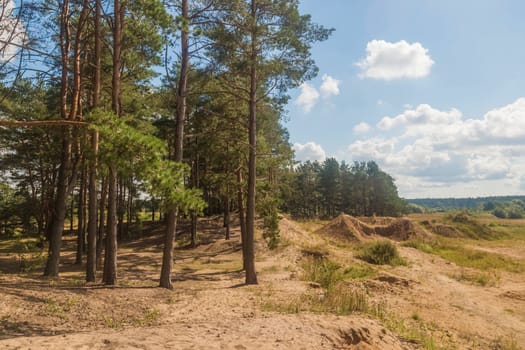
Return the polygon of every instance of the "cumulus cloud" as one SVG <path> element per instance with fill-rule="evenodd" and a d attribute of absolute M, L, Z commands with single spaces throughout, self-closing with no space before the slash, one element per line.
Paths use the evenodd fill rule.
<path fill-rule="evenodd" d="M 520 185 L 525 171 L 525 98 L 521 98 L 503 107 L 493 109 L 477 119 L 466 119 L 458 109 L 440 110 L 424 104 L 411 108 L 396 116 L 382 118 L 377 124 L 378 130 L 389 131 L 390 137 L 373 137 L 356 141 L 348 147 L 349 156 L 354 160 L 374 159 L 389 172 L 406 180 L 405 185 L 410 187 L 408 182 L 417 178 L 419 183 L 425 183 L 427 188 L 433 191 L 443 184 L 448 184 L 449 191 L 457 190 L 463 186 L 470 191 L 463 194 L 475 193 L 477 187 L 478 192 L 497 194 L 515 194 L 525 191 Z M 496 192 L 488 192 L 482 188 L 488 182 Z M 449 196 L 456 196 L 462 193 L 449 192 Z"/>
<path fill-rule="evenodd" d="M 325 100 L 329 99 L 330 97 L 339 95 L 340 91 L 339 86 L 341 82 L 338 80 L 326 74 L 322 78 L 322 82 L 319 88 L 318 88 L 306 82 L 300 85 L 300 93 L 294 103 L 302 108 L 305 113 L 309 113 L 312 109 L 318 102 L 321 97 Z"/>
<path fill-rule="evenodd" d="M 370 131 L 371 130 L 371 126 L 368 124 L 364 122 L 362 122 L 354 126 L 353 131 L 356 133 L 366 133 Z"/>
<path fill-rule="evenodd" d="M 332 96 L 337 96 L 340 92 L 339 87 L 340 81 L 335 79 L 334 78 L 330 76 L 325 74 L 322 78 L 322 83 L 320 87 L 320 92 L 323 98 L 328 98 Z"/>
<path fill-rule="evenodd" d="M 15 5 L 13 0 L 0 0 L 0 62 L 8 61 L 13 58 L 16 53 L 19 49 L 18 45 L 22 45 L 24 41 L 25 33 L 22 23 L 15 15 Z"/>
<path fill-rule="evenodd" d="M 435 144 L 447 144 L 447 147 L 454 147 L 459 148 L 475 144 L 485 145 L 494 144 L 522 144 L 525 137 L 525 98 L 521 97 L 511 104 L 487 112 L 481 119 L 464 119 L 462 113 L 455 108 L 448 111 L 442 111 L 425 104 L 420 105 L 414 109 L 408 110 L 394 117 L 383 117 L 377 125 L 380 130 L 402 129 L 404 137 L 424 136 L 432 139 Z"/>
<path fill-rule="evenodd" d="M 376 137 L 363 140 L 359 140 L 350 145 L 348 149 L 353 159 L 356 160 L 361 161 L 373 159 L 376 160 L 386 160 L 386 155 L 391 155 L 395 148 L 397 142 L 394 138 L 389 139 L 379 138 L 381 137 Z"/>
<path fill-rule="evenodd" d="M 295 104 L 300 106 L 306 113 L 310 112 L 313 107 L 317 102 L 320 96 L 319 92 L 311 85 L 307 83 L 303 83 L 300 87 L 301 92 L 297 99 L 296 98 Z"/>
<path fill-rule="evenodd" d="M 525 136 L 525 98 L 522 97 L 518 99 L 513 103 L 498 109 L 494 109 L 485 114 L 482 120 L 478 121 L 474 120 L 470 121 L 469 126 L 473 129 L 473 133 L 477 134 L 480 137 L 489 137 L 497 139 L 517 139 L 522 143 Z"/>
<path fill-rule="evenodd" d="M 493 179 L 504 179 L 510 171 L 510 165 L 507 159 L 503 158 L 500 153 L 489 153 L 485 152 L 480 154 L 472 154 L 467 160 L 466 166 L 469 178 L 482 180 Z"/>
<path fill-rule="evenodd" d="M 410 109 L 393 118 L 386 116 L 377 124 L 378 128 L 385 130 L 401 126 L 408 127 L 411 125 L 425 124 L 440 125 L 448 125 L 456 122 L 460 120 L 462 116 L 461 112 L 455 109 L 445 112 L 433 108 L 427 104 L 421 104 L 415 109 Z"/>
<path fill-rule="evenodd" d="M 302 161 L 309 161 L 307 160 L 313 161 L 317 160 L 318 161 L 323 161 L 326 157 L 325 151 L 323 149 L 320 145 L 314 142 L 308 142 L 304 144 L 296 143 L 292 147 L 295 152 L 296 159 Z"/>
<path fill-rule="evenodd" d="M 370 78 L 375 79 L 390 80 L 406 78 L 422 78 L 429 75 L 432 65 L 435 63 L 430 56 L 427 49 L 417 42 L 410 44 L 404 40 L 393 43 L 382 40 L 373 40 L 368 42 L 366 50 L 367 56 L 355 64 L 361 69 L 360 78 Z"/>

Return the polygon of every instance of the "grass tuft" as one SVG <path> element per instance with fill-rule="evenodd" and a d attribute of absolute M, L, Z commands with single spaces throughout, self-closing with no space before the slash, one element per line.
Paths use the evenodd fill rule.
<path fill-rule="evenodd" d="M 405 260 L 400 256 L 396 245 L 389 241 L 376 241 L 378 242 L 369 243 L 364 245 L 361 252 L 357 256 L 358 258 L 363 260 L 369 263 L 379 265 L 393 265 L 391 266 L 405 265 L 407 264 Z"/>
<path fill-rule="evenodd" d="M 500 279 L 500 275 L 496 271 L 482 272 L 469 272 L 462 269 L 460 273 L 451 275 L 452 278 L 458 281 L 468 283 L 485 287 L 486 286 L 493 286 L 497 285 Z"/>

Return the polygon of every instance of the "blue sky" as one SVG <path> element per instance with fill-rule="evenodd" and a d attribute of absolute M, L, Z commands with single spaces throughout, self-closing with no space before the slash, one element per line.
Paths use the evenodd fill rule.
<path fill-rule="evenodd" d="M 336 30 L 328 41 L 314 44 L 312 53 L 319 69 L 318 77 L 291 92 L 292 98 L 288 106 L 288 127 L 297 158 L 302 160 L 332 157 L 349 162 L 372 159 L 395 178 L 400 194 L 405 197 L 452 197 L 525 194 L 525 44 L 525 22 L 521 16 L 525 11 L 525 0 L 395 0 L 301 0 L 301 12 L 311 14 L 313 21 Z"/>

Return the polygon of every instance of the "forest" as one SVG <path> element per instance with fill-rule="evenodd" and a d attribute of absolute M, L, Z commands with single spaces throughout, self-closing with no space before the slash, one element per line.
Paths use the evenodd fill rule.
<path fill-rule="evenodd" d="M 414 212 L 421 212 L 425 211 L 432 212 L 445 212 L 453 210 L 464 210 L 483 211 L 488 212 L 499 218 L 521 219 L 525 214 L 525 196 L 493 196 L 491 197 L 463 198 L 433 198 L 411 199 L 407 200 L 409 206 L 408 210 Z"/>
<path fill-rule="evenodd" d="M 0 238 L 38 237 L 47 251 L 44 276 L 59 276 L 63 234 L 68 230 L 77 236 L 76 263 L 86 263 L 86 281 L 95 283 L 101 270 L 103 284 L 117 284 L 117 259 L 119 242 L 130 235 L 130 224 L 137 221 L 144 202 L 162 215 L 165 225 L 160 286 L 171 290 L 174 240 L 180 218 L 191 220 L 191 246 L 198 246 L 197 221 L 198 216 L 223 215 L 228 240 L 231 216 L 236 215 L 241 223 L 243 263 L 246 284 L 257 284 L 254 260 L 255 219 L 262 218 L 263 234 L 269 246 L 274 247 L 279 244 L 278 213 L 288 213 L 297 218 L 331 218 L 343 212 L 358 216 L 398 216 L 405 211 L 406 203 L 399 198 L 393 178 L 380 169 L 374 161 L 350 164 L 331 158 L 321 162 L 295 162 L 285 123 L 289 90 L 314 77 L 318 70 L 309 52 L 313 44 L 328 39 L 334 30 L 312 22 L 310 16 L 299 12 L 297 0 L 185 0 L 164 2 L 156 0 L 112 1 L 95 0 L 35 1 L 18 6 L 11 0 L 1 0 L 0 27 Z"/>

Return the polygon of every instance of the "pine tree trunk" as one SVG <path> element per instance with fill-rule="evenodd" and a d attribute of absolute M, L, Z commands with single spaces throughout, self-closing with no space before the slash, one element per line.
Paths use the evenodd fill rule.
<path fill-rule="evenodd" d="M 171 278 L 171 274 L 173 259 L 173 251 L 177 219 L 177 209 L 168 211 L 167 216 L 167 230 L 165 240 L 163 255 L 162 266 L 160 278 L 160 287 L 169 289 L 173 289 Z"/>
<path fill-rule="evenodd" d="M 63 139 L 61 164 L 59 170 L 55 203 L 53 214 L 51 221 L 50 232 L 48 235 L 49 239 L 49 252 L 44 273 L 44 276 L 54 277 L 58 276 L 59 271 L 60 249 L 61 251 L 63 229 L 67 210 L 68 184 L 68 176 L 71 166 L 71 152 L 70 127 L 64 127 L 64 134 Z"/>
<path fill-rule="evenodd" d="M 193 163 L 192 172 L 192 187 L 194 188 L 198 188 L 199 186 L 199 156 L 197 152 L 196 151 L 195 159 Z M 196 247 L 197 243 L 197 229 L 198 219 L 196 214 L 192 214 L 191 217 L 191 245 L 192 247 Z M 197 139 L 195 139 L 196 144 L 197 143 Z"/>
<path fill-rule="evenodd" d="M 133 214 L 133 198 L 131 189 L 131 185 L 132 181 L 130 180 L 128 184 L 128 188 L 127 205 L 127 216 L 126 227 L 125 231 L 127 236 L 129 237 L 130 231 L 130 225 L 132 224 Z"/>
<path fill-rule="evenodd" d="M 86 275 L 86 282 L 95 282 L 96 278 L 96 264 L 97 242 L 97 174 L 98 140 L 98 132 L 93 130 L 91 141 L 91 146 L 93 153 L 93 162 L 91 165 L 89 173 L 89 184 L 88 217 L 88 240 L 87 244 L 88 248 L 87 254 Z"/>
<path fill-rule="evenodd" d="M 85 193 L 86 179 L 84 167 L 83 164 L 80 183 L 79 194 L 78 206 L 77 217 L 78 222 L 77 229 L 77 247 L 75 264 L 80 265 L 82 264 L 82 259 L 85 247 L 84 248 L 85 240 L 84 230 L 85 208 L 85 201 L 84 197 Z"/>
<path fill-rule="evenodd" d="M 102 267 L 102 259 L 104 247 L 104 237 L 106 230 L 105 228 L 106 224 L 105 217 L 106 219 L 106 207 L 107 187 L 107 183 L 106 179 L 102 179 L 101 188 L 100 200 L 99 211 L 99 219 L 97 235 L 97 239 L 96 260 L 97 270 L 100 270 Z"/>
<path fill-rule="evenodd" d="M 186 104 L 187 82 L 189 67 L 189 45 L 187 28 L 183 28 L 181 35 L 181 67 L 178 87 L 177 90 L 177 117 L 175 141 L 174 160 L 181 163 L 183 159 L 183 148 L 184 126 L 186 111 Z M 167 230 L 165 238 L 164 248 L 160 281 L 160 287 L 172 289 L 171 275 L 173 260 L 173 251 L 177 220 L 178 209 L 174 208 L 169 210 L 167 214 Z M 182 16 L 185 20 L 189 20 L 188 9 L 188 0 L 182 0 L 181 5 L 181 12 Z"/>
<path fill-rule="evenodd" d="M 191 216 L 191 247 L 196 247 L 197 245 L 197 231 L 198 219 L 197 215 L 193 214 Z"/>
<path fill-rule="evenodd" d="M 107 285 L 115 285 L 117 281 L 117 204 L 117 171 L 112 164 L 109 169 L 108 192 L 108 219 L 106 241 L 106 249 L 103 279 L 103 283 Z"/>
<path fill-rule="evenodd" d="M 153 199 L 152 197 L 151 202 L 152 214 L 151 221 L 154 222 L 155 220 L 155 204 Z"/>
<path fill-rule="evenodd" d="M 58 172 L 57 186 L 56 195 L 50 231 L 48 235 L 49 239 L 49 252 L 44 273 L 45 276 L 55 277 L 58 276 L 61 245 L 65 219 L 67 211 L 67 200 L 69 187 L 68 178 L 71 168 L 71 127 L 63 126 L 63 134 L 61 160 L 60 166 Z M 70 45 L 69 30 L 69 1 L 65 0 L 62 4 L 60 20 L 60 31 L 61 69 L 60 108 L 61 119 L 68 120 L 67 109 L 68 77 Z"/>
<path fill-rule="evenodd" d="M 118 177 L 117 170 L 114 164 L 109 164 L 108 194 L 108 218 L 106 240 L 106 248 L 104 266 L 103 282 L 107 285 L 115 285 L 117 281 L 117 207 L 118 185 L 117 181 Z M 123 34 L 122 30 L 123 24 L 124 9 L 120 0 L 114 0 L 114 17 L 113 40 L 113 64 L 112 87 L 112 107 L 113 111 L 116 115 L 120 115 L 120 98 L 121 76 L 121 70 L 122 62 L 121 58 L 122 38 Z"/>
<path fill-rule="evenodd" d="M 98 238 L 97 231 L 97 216 L 98 212 L 97 203 L 97 183 L 99 136 L 98 131 L 94 130 L 91 135 L 92 163 L 89 170 L 89 176 L 88 227 L 88 248 L 86 270 L 86 282 L 96 282 L 97 256 L 102 255 L 99 251 L 99 244 L 101 247 L 101 242 L 97 242 Z M 94 29 L 94 44 L 95 48 L 94 61 L 93 92 L 93 104 L 92 109 L 99 108 L 101 87 L 101 28 L 100 24 L 101 16 L 101 0 L 95 0 L 95 6 Z"/>
<path fill-rule="evenodd" d="M 230 239 L 230 199 L 229 194 L 225 196 L 224 201 L 224 210 L 223 225 L 225 229 L 225 239 L 228 240 Z"/>
<path fill-rule="evenodd" d="M 237 169 L 237 199 L 238 205 L 240 226 L 241 232 L 242 255 L 243 263 L 243 270 L 247 269 L 246 268 L 246 224 L 245 215 L 243 189 L 242 168 Z"/>
<path fill-rule="evenodd" d="M 257 93 L 257 79 L 256 64 L 257 60 L 256 41 L 256 28 L 252 28 L 251 43 L 250 83 L 249 118 L 248 124 L 249 132 L 249 148 L 248 171 L 247 211 L 246 214 L 246 246 L 245 273 L 246 277 L 245 284 L 257 284 L 257 278 L 255 270 L 254 242 L 255 220 L 256 172 L 256 115 Z M 256 0 L 252 0 L 251 5 L 251 14 L 253 22 L 256 23 Z"/>
<path fill-rule="evenodd" d="M 125 198 L 125 191 L 124 180 L 121 175 L 118 182 L 117 203 L 117 222 L 118 220 L 117 229 L 117 237 L 120 242 L 124 237 L 124 223 L 123 225 L 124 218 L 124 214 L 127 210 Z"/>

